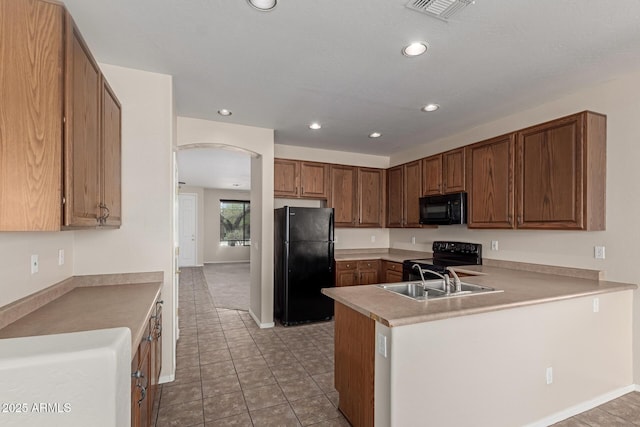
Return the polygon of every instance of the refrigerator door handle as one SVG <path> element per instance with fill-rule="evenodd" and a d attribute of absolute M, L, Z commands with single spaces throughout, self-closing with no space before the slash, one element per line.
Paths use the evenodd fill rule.
<path fill-rule="evenodd" d="M 329 241 L 332 242 L 334 241 L 334 212 L 333 207 L 330 214 L 329 223 Z"/>

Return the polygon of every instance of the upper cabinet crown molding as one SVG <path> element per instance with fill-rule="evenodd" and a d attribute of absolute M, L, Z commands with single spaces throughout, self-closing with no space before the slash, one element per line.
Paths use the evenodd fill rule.
<path fill-rule="evenodd" d="M 62 4 L 40 0 L 0 0 L 0 16 L 4 17 L 0 30 L 0 55 L 3 77 L 0 81 L 0 121 L 4 124 L 0 137 L 0 192 L 0 231 L 54 231 L 66 228 L 93 228 L 104 225 L 118 226 L 120 222 L 120 148 L 120 116 L 120 105 L 112 91 L 106 112 L 103 101 L 105 80 L 73 21 Z M 105 169 L 104 143 L 110 144 L 108 165 Z M 110 222 L 110 211 L 115 213 Z M 109 120 L 105 120 L 104 114 L 109 114 Z"/>

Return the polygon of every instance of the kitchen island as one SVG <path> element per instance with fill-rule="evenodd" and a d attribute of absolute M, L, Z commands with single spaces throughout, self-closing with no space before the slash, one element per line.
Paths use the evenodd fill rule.
<path fill-rule="evenodd" d="M 493 426 L 544 425 L 560 420 L 630 391 L 632 382 L 632 295 L 636 285 L 560 275 L 483 266 L 472 266 L 455 270 L 476 275 L 463 278 L 465 282 L 501 289 L 503 292 L 424 301 L 417 301 L 382 289 L 374 285 L 326 289 L 322 291 L 336 301 L 335 385 L 340 395 L 340 409 L 355 426 L 445 425 L 450 426 L 489 425 Z"/>

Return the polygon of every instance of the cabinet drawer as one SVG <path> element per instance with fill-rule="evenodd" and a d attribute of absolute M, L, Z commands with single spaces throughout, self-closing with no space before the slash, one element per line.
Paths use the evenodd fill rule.
<path fill-rule="evenodd" d="M 375 270 L 379 269 L 379 260 L 365 260 L 363 261 L 358 261 L 357 266 L 358 270 Z"/>
<path fill-rule="evenodd" d="M 403 264 L 394 262 L 388 261 L 386 263 L 386 270 L 389 271 L 402 271 L 402 265 Z"/>
<path fill-rule="evenodd" d="M 353 270 L 357 269 L 358 263 L 355 261 L 337 261 L 336 264 L 336 269 L 339 270 Z"/>

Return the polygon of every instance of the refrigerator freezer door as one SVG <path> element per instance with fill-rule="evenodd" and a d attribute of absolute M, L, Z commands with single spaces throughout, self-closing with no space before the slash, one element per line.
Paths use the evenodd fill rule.
<path fill-rule="evenodd" d="M 288 240 L 292 242 L 295 241 L 333 241 L 333 209 L 329 208 L 303 208 L 291 207 L 289 210 L 289 233 Z"/>
<path fill-rule="evenodd" d="M 284 304 L 282 318 L 283 323 L 293 323 L 303 321 L 329 319 L 334 313 L 332 300 L 321 293 L 321 288 L 334 287 L 333 262 L 333 242 L 305 242 L 290 242 L 289 246 L 287 286 L 284 291 Z"/>

